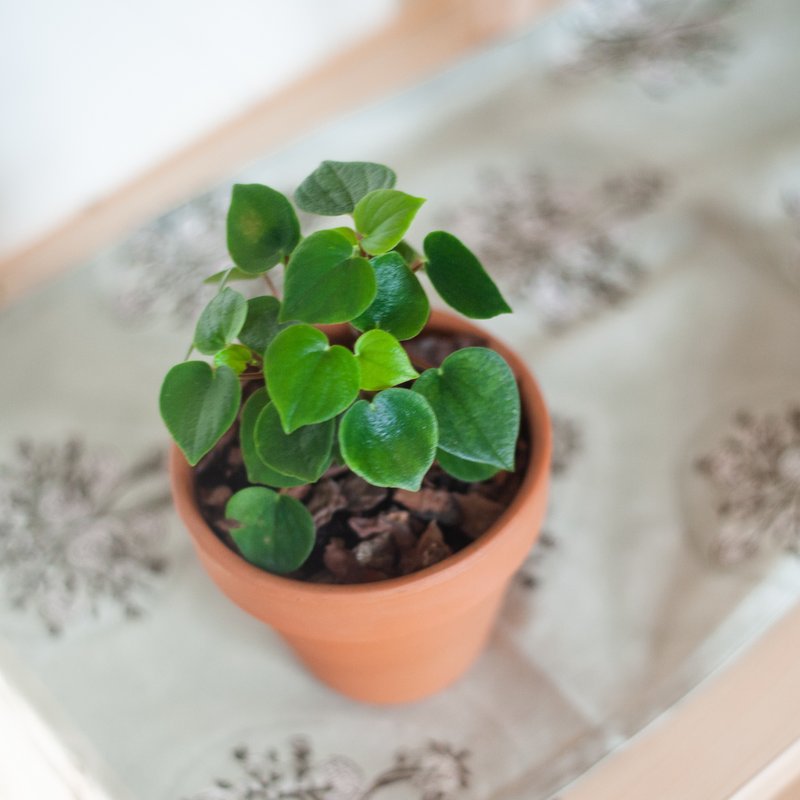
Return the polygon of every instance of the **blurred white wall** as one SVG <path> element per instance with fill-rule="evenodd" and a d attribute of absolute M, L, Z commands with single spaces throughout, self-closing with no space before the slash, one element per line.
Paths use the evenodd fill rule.
<path fill-rule="evenodd" d="M 191 142 L 389 20 L 400 0 L 154 0 L 23 0 L 0 0 L 0 259 L 50 230 L 84 207 Z"/>

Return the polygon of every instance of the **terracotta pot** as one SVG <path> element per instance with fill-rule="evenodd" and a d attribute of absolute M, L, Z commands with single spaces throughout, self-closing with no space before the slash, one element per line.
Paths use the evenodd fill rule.
<path fill-rule="evenodd" d="M 433 312 L 428 329 L 439 332 L 471 333 L 484 337 L 507 361 L 519 380 L 523 411 L 532 441 L 524 480 L 514 500 L 490 530 L 473 543 L 438 564 L 406 576 L 369 584 L 351 585 L 314 584 L 276 576 L 251 565 L 221 542 L 202 518 L 196 505 L 193 472 L 178 449 L 173 446 L 170 464 L 173 500 L 209 576 L 236 605 L 277 630 L 308 668 L 326 684 L 355 699 L 378 703 L 400 703 L 419 699 L 443 689 L 462 675 L 477 657 L 487 640 L 509 582 L 536 540 L 545 511 L 548 488 L 551 435 L 548 414 L 538 386 L 520 358 L 500 342 L 467 321 L 444 312 Z"/>

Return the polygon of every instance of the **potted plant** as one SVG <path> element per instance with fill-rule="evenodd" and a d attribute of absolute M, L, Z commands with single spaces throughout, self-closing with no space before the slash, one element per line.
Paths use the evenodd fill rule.
<path fill-rule="evenodd" d="M 484 644 L 509 581 L 537 537 L 546 504 L 550 443 L 548 415 L 537 386 L 521 360 L 502 344 L 461 317 L 431 310 L 418 273 L 423 271 L 443 300 L 468 318 L 488 318 L 511 310 L 472 251 L 443 230 L 426 235 L 422 255 L 403 239 L 423 200 L 395 189 L 395 172 L 377 163 L 325 161 L 299 186 L 294 199 L 303 211 L 329 216 L 352 215 L 352 224 L 317 231 L 303 238 L 295 209 L 284 195 L 264 185 L 235 185 L 227 221 L 228 248 L 235 266 L 208 279 L 219 289 L 199 317 L 189 355 L 165 375 L 159 409 L 173 440 L 171 471 L 174 501 L 209 575 L 237 605 L 275 628 L 316 675 L 351 697 L 378 702 L 402 702 L 425 696 L 449 684 L 469 666 Z M 233 280 L 263 279 L 269 293 L 248 299 L 228 286 Z M 269 273 L 280 264 L 285 271 L 281 298 Z M 189 360 L 193 349 L 213 360 Z"/>

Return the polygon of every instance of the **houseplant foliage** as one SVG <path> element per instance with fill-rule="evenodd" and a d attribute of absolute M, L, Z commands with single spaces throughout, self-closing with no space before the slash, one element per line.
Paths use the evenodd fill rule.
<path fill-rule="evenodd" d="M 417 372 L 401 342 L 420 334 L 431 313 L 427 294 L 418 276 L 423 271 L 444 301 L 467 317 L 485 319 L 511 310 L 475 255 L 453 235 L 439 230 L 425 236 L 421 254 L 404 238 L 424 200 L 395 189 L 396 175 L 389 168 L 374 163 L 325 161 L 301 184 L 294 196 L 299 209 L 328 217 L 349 214 L 352 222 L 302 236 L 297 215 L 287 196 L 259 184 L 234 185 L 227 221 L 227 244 L 234 265 L 207 280 L 219 288 L 198 319 L 189 356 L 167 372 L 160 392 L 160 415 L 190 465 L 195 465 L 214 448 L 239 415 L 241 448 L 250 486 L 235 493 L 226 504 L 226 517 L 238 525 L 231 533 L 243 557 L 276 574 L 292 572 L 306 560 L 314 546 L 315 526 L 306 506 L 279 490 L 317 481 L 334 463 L 341 463 L 372 485 L 416 491 L 435 460 L 450 475 L 465 481 L 485 480 L 500 470 L 513 470 L 520 419 L 519 393 L 513 373 L 500 354 L 483 347 L 467 347 L 450 354 L 439 367 Z M 352 349 L 330 341 L 320 324 L 349 323 L 356 335 Z M 269 293 L 247 299 L 229 285 L 232 281 L 262 279 Z M 270 270 L 284 269 L 283 297 L 274 290 Z M 242 385 L 259 382 L 243 404 Z M 190 358 L 195 349 L 208 360 Z"/>

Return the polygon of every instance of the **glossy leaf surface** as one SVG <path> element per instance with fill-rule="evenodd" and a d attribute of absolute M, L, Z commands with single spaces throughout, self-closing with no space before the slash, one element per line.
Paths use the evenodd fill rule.
<path fill-rule="evenodd" d="M 280 317 L 281 321 L 296 320 L 311 323 L 332 323 L 349 321 L 363 312 L 372 303 L 377 289 L 374 271 L 366 259 L 353 255 L 354 247 L 344 234 L 335 230 L 324 230 L 312 234 L 299 245 L 291 259 L 286 271 L 283 302 Z"/>
<path fill-rule="evenodd" d="M 364 333 L 355 343 L 354 352 L 360 368 L 360 385 L 363 390 L 375 391 L 392 387 L 418 377 L 418 373 L 413 367 L 406 352 L 397 339 L 388 332 L 376 329 Z"/>
<path fill-rule="evenodd" d="M 487 348 L 472 347 L 460 350 L 448 356 L 440 367 L 425 371 L 415 383 L 413 389 L 427 398 L 436 415 L 439 427 L 439 448 L 460 458 L 494 466 L 500 469 L 513 470 L 516 444 L 520 423 L 520 402 L 518 388 L 512 371 L 500 355 Z"/>
<path fill-rule="evenodd" d="M 281 574 L 290 572 L 302 565 L 312 551 L 315 540 L 315 527 L 311 515 L 306 507 L 292 497 L 282 495 L 264 487 L 248 487 L 234 494 L 226 505 L 226 517 L 240 524 L 231 530 L 231 535 L 244 558 L 252 564 L 274 573 Z"/>
<path fill-rule="evenodd" d="M 426 293 L 417 277 L 408 267 L 399 253 L 392 252 L 373 258 L 371 263 L 375 273 L 377 288 L 375 298 L 367 309 L 351 322 L 359 330 L 381 329 L 387 331 L 400 340 L 410 339 L 417 335 L 427 323 L 430 313 L 430 306 Z"/>
<path fill-rule="evenodd" d="M 309 325 L 299 324 L 290 327 L 278 334 L 267 350 L 265 362 L 269 394 L 278 411 L 285 431 L 290 433 L 300 427 L 333 418 L 348 407 L 356 398 L 359 390 L 360 372 L 355 356 L 345 347 L 330 344 L 324 333 Z"/>
<path fill-rule="evenodd" d="M 497 474 L 499 470 L 496 466 L 463 459 L 440 449 L 437 452 L 436 459 L 443 470 L 457 479 L 468 482 L 478 482 L 486 480 Z"/>
<path fill-rule="evenodd" d="M 402 488 L 412 491 L 419 490 L 422 479 L 432 464 L 436 452 L 437 436 L 437 421 L 432 409 L 424 397 L 407 389 L 389 389 L 378 394 L 371 402 L 359 399 L 342 418 L 339 431 L 339 444 L 345 463 L 357 474 L 373 485 Z"/>
<path fill-rule="evenodd" d="M 303 427 L 289 434 L 284 431 L 274 404 L 268 403 L 261 411 L 256 421 L 254 435 L 257 455 L 267 466 L 280 473 L 310 483 L 318 480 L 330 464 L 332 457 L 332 446 L 335 429 L 335 421 L 331 420 Z"/>

